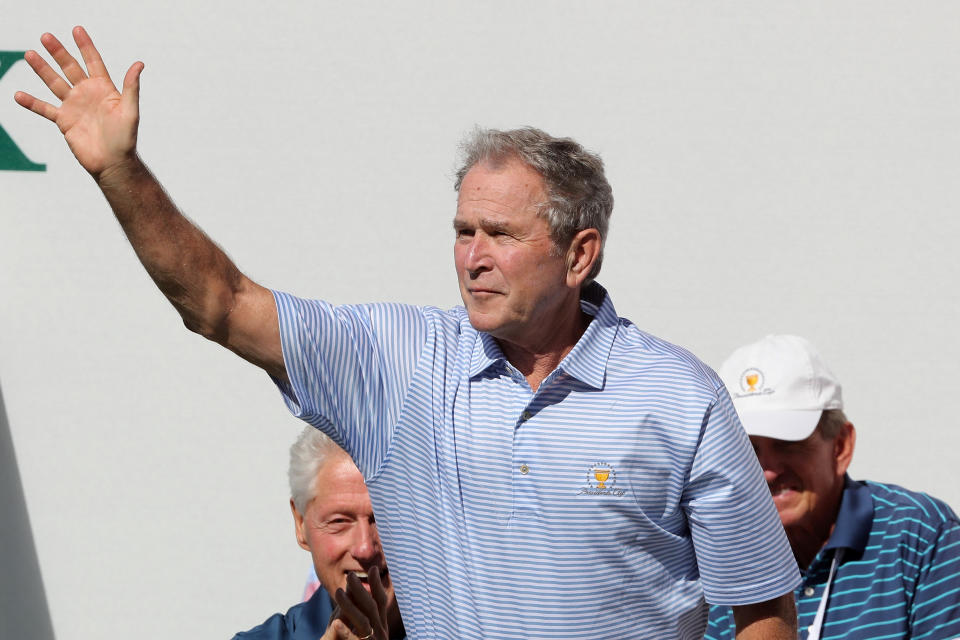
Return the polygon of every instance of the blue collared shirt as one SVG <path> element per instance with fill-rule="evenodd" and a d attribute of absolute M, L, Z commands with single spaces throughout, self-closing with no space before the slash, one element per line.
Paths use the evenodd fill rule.
<path fill-rule="evenodd" d="M 309 599 L 290 608 L 286 614 L 275 614 L 256 627 L 236 634 L 232 640 L 317 640 L 322 636 L 326 629 L 333 610 L 332 602 L 327 592 L 321 586 Z"/>
<path fill-rule="evenodd" d="M 701 639 L 706 620 L 706 601 L 737 605 L 770 599 L 793 590 L 800 577 L 757 461 L 722 383 L 710 369 L 686 351 L 648 335 L 617 315 L 605 290 L 595 283 L 584 292 L 581 308 L 593 318 L 581 339 L 535 392 L 504 356 L 495 339 L 472 328 L 463 307 L 447 310 L 391 304 L 337 306 L 275 293 L 289 385 L 280 385 L 291 411 L 330 435 L 350 453 L 365 477 L 409 638 L 686 638 Z"/>
<path fill-rule="evenodd" d="M 955 513 L 944 503 L 925 494 L 874 482 L 856 482 L 847 477 L 833 533 L 805 573 L 796 594 L 801 640 L 806 638 L 823 594 L 832 560 L 838 548 L 844 551 L 831 588 L 821 640 L 902 639 L 948 640 L 960 637 L 960 524 Z M 726 607 L 712 607 L 706 639 L 727 640 L 734 638 L 733 613 Z"/>

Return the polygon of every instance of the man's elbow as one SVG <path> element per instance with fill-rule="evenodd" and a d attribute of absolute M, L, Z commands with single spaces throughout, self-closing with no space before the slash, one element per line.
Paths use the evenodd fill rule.
<path fill-rule="evenodd" d="M 224 323 L 210 322 L 198 317 L 181 314 L 182 320 L 185 327 L 192 332 L 200 335 L 207 339 L 226 347 L 226 345 L 229 334 Z"/>
<path fill-rule="evenodd" d="M 176 300 L 170 300 L 181 316 L 184 325 L 187 329 L 223 346 L 227 346 L 230 334 L 230 318 L 234 302 L 230 300 L 224 300 L 219 295 L 216 299 L 195 301 L 193 305 L 188 302 L 178 304 Z"/>
<path fill-rule="evenodd" d="M 187 329 L 229 349 L 232 336 L 236 331 L 235 325 L 243 321 L 243 313 L 237 313 L 244 305 L 244 292 L 237 283 L 231 283 L 231 286 L 208 287 L 202 296 L 181 299 L 169 298 L 181 316 L 184 325 Z"/>

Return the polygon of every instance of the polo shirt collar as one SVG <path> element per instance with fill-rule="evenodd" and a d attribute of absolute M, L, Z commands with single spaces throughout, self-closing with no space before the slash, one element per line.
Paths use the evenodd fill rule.
<path fill-rule="evenodd" d="M 862 552 L 865 548 L 869 539 L 873 518 L 873 503 L 871 493 L 867 487 L 851 479 L 848 474 L 844 476 L 844 488 L 834 530 L 824 549 L 831 549 L 844 548 Z"/>
<path fill-rule="evenodd" d="M 305 636 L 318 634 L 322 635 L 331 620 L 332 613 L 328 615 L 324 615 L 336 608 L 336 603 L 322 586 L 316 589 L 303 608 L 303 616 L 295 622 L 297 630 L 302 632 Z M 329 607 L 323 605 L 327 604 L 322 601 L 325 597 L 329 603 Z"/>
<path fill-rule="evenodd" d="M 585 288 L 581 297 L 581 310 L 594 317 L 581 338 L 570 352 L 564 357 L 559 366 L 566 374 L 596 389 L 602 389 L 605 382 L 606 366 L 619 324 L 618 318 L 609 295 L 605 289 L 594 281 Z"/>
<path fill-rule="evenodd" d="M 618 327 L 618 318 L 609 295 L 605 289 L 594 281 L 581 292 L 581 309 L 593 318 L 581 338 L 570 352 L 564 358 L 558 367 L 568 375 L 594 388 L 600 389 L 604 386 L 606 366 Z M 506 359 L 495 339 L 485 332 L 478 332 L 479 339 L 475 342 L 469 372 L 471 378 L 479 375 L 497 363 L 506 363 Z"/>

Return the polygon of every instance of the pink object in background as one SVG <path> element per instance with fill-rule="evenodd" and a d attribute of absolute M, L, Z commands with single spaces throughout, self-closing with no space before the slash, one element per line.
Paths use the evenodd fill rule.
<path fill-rule="evenodd" d="M 315 570 L 312 566 L 304 588 L 302 599 L 304 602 L 310 599 L 317 590 L 321 585 Z"/>

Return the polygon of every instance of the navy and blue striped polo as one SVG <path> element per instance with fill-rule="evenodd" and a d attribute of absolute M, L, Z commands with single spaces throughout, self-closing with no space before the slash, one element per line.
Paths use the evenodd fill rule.
<path fill-rule="evenodd" d="M 617 316 L 609 297 L 600 285 L 589 286 L 580 305 L 593 318 L 581 339 L 535 392 L 504 356 L 494 338 L 472 328 L 463 307 L 450 310 L 392 304 L 337 306 L 275 293 L 288 383 L 280 385 L 291 411 L 333 438 L 350 453 L 365 476 L 408 636 L 415 639 L 702 638 L 708 602 L 739 605 L 767 600 L 792 591 L 800 577 L 756 458 L 720 379 L 687 351 L 648 335 Z"/>
<path fill-rule="evenodd" d="M 801 640 L 805 640 L 821 600 L 834 554 L 842 548 L 843 554 L 832 583 L 820 640 L 950 640 L 960 637 L 960 522 L 954 512 L 940 500 L 896 486 L 872 482 L 856 482 L 847 477 L 834 532 L 805 573 L 796 594 Z M 732 640 L 734 636 L 732 611 L 725 607 L 711 607 L 707 640 Z"/>

